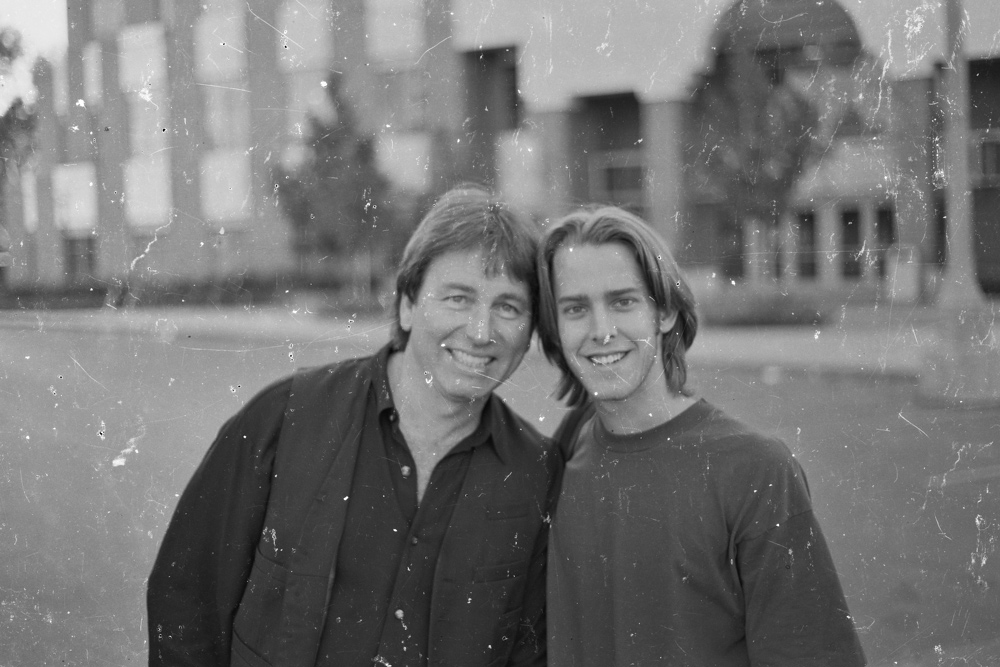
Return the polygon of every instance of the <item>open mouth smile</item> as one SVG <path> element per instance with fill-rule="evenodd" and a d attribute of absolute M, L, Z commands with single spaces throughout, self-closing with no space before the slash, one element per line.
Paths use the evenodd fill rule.
<path fill-rule="evenodd" d="M 603 366 L 607 366 L 616 363 L 625 357 L 627 353 L 625 352 L 619 352 L 605 355 L 592 355 L 587 357 L 594 365 Z"/>
<path fill-rule="evenodd" d="M 456 349 L 451 349 L 450 351 L 453 358 L 458 365 L 472 372 L 481 373 L 485 371 L 492 358 L 488 356 L 475 355 Z"/>

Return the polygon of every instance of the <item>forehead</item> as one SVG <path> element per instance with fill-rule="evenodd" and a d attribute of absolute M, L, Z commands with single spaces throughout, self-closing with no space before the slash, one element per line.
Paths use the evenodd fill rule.
<path fill-rule="evenodd" d="M 465 251 L 461 250 L 448 252 L 433 259 L 429 265 L 425 274 L 421 291 L 425 293 L 447 286 L 461 287 L 478 291 L 501 293 L 510 293 L 525 299 L 529 299 L 528 287 L 524 282 L 512 278 L 509 271 L 488 271 L 488 265 L 481 249 Z"/>
<path fill-rule="evenodd" d="M 605 244 L 576 244 L 560 247 L 555 254 L 553 260 L 553 280 L 557 296 L 567 294 L 618 291 L 629 289 L 637 289 L 644 292 L 648 291 L 638 263 L 630 248 L 620 243 L 609 243 Z"/>

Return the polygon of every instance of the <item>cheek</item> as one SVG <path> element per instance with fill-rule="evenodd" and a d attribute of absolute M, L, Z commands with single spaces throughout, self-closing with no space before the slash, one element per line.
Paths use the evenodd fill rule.
<path fill-rule="evenodd" d="M 570 321 L 560 321 L 558 327 L 559 339 L 560 345 L 565 352 L 570 352 L 578 346 L 581 340 L 581 331 L 583 329 L 579 323 Z"/>

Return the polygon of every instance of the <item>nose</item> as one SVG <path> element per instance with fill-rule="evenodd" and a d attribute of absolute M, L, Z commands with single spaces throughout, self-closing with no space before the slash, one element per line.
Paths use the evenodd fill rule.
<path fill-rule="evenodd" d="M 601 307 L 597 307 L 592 309 L 591 322 L 591 333 L 592 339 L 602 344 L 607 344 L 616 334 L 616 328 L 611 315 L 606 308 Z"/>
<path fill-rule="evenodd" d="M 491 311 L 489 307 L 485 306 L 474 311 L 470 316 L 467 329 L 469 337 L 477 344 L 488 344 L 492 339 L 492 333 L 493 327 Z"/>

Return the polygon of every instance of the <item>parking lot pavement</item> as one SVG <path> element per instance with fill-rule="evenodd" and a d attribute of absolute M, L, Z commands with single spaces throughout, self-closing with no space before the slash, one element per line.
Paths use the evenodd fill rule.
<path fill-rule="evenodd" d="M 931 337 L 932 315 L 927 309 L 891 312 L 859 308 L 844 312 L 834 321 L 818 326 L 702 327 L 688 356 L 691 362 L 714 366 L 773 367 L 807 370 L 889 374 L 915 377 L 919 372 L 924 349 Z M 328 341 L 346 337 L 365 336 L 375 343 L 388 336 L 389 320 L 385 315 L 357 313 L 317 314 L 295 308 L 268 306 L 251 308 L 227 307 L 152 308 L 28 311 L 7 311 L 0 314 L 0 327 L 51 329 L 155 336 L 169 342 L 180 337 L 233 337 L 246 340 Z"/>

